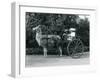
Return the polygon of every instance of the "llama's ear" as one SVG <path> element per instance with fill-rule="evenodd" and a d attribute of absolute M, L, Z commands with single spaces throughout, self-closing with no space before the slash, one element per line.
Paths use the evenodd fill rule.
<path fill-rule="evenodd" d="M 33 32 L 35 29 L 36 28 L 32 28 Z"/>

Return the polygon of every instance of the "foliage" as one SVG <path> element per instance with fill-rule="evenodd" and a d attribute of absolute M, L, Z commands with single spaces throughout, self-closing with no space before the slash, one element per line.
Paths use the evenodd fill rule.
<path fill-rule="evenodd" d="M 84 44 L 84 45 L 89 46 L 89 22 L 88 18 L 84 18 L 86 19 L 81 19 L 79 23 L 79 26 L 77 30 L 79 30 L 77 32 L 78 34 L 81 38 Z"/>
<path fill-rule="evenodd" d="M 78 15 L 70 14 L 61 14 L 45 13 L 38 13 L 26 12 L 26 46 L 27 48 L 31 47 L 30 48 L 34 47 L 38 47 L 38 45 L 35 39 L 35 33 L 36 32 L 32 31 L 32 28 L 37 26 L 40 25 L 46 25 L 42 27 L 42 32 L 44 32 L 44 34 L 57 34 L 61 36 L 62 35 L 62 31 L 65 29 L 67 29 L 72 28 L 72 27 L 77 29 L 77 33 L 81 38 L 85 45 L 89 46 L 89 22 L 87 18 L 83 19 L 80 19 Z M 77 23 L 78 18 L 79 20 Z"/>

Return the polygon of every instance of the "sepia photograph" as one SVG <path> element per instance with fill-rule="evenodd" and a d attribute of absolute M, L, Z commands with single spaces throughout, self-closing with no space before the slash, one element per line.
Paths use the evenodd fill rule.
<path fill-rule="evenodd" d="M 25 67 L 32 67 L 57 66 L 77 65 L 85 65 L 90 63 L 90 52 L 89 54 L 90 48 L 90 15 L 84 14 L 73 14 L 49 13 L 28 12 L 25 12 L 25 41 L 26 39 L 25 43 L 26 47 L 25 56 Z"/>
<path fill-rule="evenodd" d="M 43 76 L 56 76 L 63 75 L 67 76 L 71 73 L 72 74 L 92 72 L 96 70 L 96 50 L 98 48 L 95 48 L 96 44 L 95 45 L 96 40 L 95 36 L 99 37 L 94 33 L 98 32 L 96 30 L 96 8 L 90 7 L 86 7 L 67 5 L 63 6 L 57 5 L 42 5 L 36 4 L 36 5 L 28 3 L 12 3 L 11 14 L 11 29 L 12 33 L 11 34 L 12 36 L 11 41 L 12 45 L 11 54 L 11 73 L 14 77 L 18 77 Z"/>

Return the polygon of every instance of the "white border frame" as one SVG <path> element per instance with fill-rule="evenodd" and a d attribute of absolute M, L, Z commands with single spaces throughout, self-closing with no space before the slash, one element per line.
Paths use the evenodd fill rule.
<path fill-rule="evenodd" d="M 96 67 L 95 66 L 95 56 L 94 52 L 95 53 L 94 49 L 96 48 L 93 47 L 95 40 L 95 27 L 93 26 L 96 26 L 95 22 L 96 22 L 95 18 L 96 14 L 96 9 L 94 8 L 79 7 L 75 7 L 69 6 L 65 8 L 63 7 L 54 7 L 50 6 L 52 7 L 42 6 L 32 6 L 32 4 L 15 3 L 12 3 L 12 31 L 11 35 L 12 39 L 11 39 L 12 41 L 11 60 L 12 58 L 11 63 L 11 72 L 12 76 L 17 77 L 24 76 L 45 75 L 45 76 L 48 75 L 52 75 L 67 74 L 71 73 L 84 72 L 95 71 Z M 90 28 L 91 26 L 90 31 L 90 54 L 91 52 L 90 59 L 90 65 L 84 65 L 62 66 L 56 67 L 58 66 L 50 67 L 33 68 L 25 68 L 25 12 L 39 12 L 54 13 L 71 14 L 91 15 L 90 16 Z"/>

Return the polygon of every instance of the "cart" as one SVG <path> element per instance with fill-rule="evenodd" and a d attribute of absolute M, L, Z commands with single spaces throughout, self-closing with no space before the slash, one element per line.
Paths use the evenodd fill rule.
<path fill-rule="evenodd" d="M 60 36 L 61 37 L 61 39 L 57 39 L 57 37 L 56 37 L 56 41 L 55 41 L 57 44 L 56 44 L 57 47 L 61 46 L 62 50 L 65 50 L 66 54 L 68 54 L 68 56 L 71 56 L 72 58 L 80 58 L 82 55 L 84 51 L 84 45 L 83 45 L 82 41 L 79 36 L 76 35 L 76 29 L 75 28 L 66 29 L 63 31 L 63 34 Z M 48 38 L 48 41 L 49 39 L 52 41 L 55 39 L 54 35 L 53 38 L 52 37 Z M 51 49 L 51 47 L 54 47 L 52 45 L 54 45 L 54 43 L 52 44 L 52 43 L 50 43 L 50 40 L 49 43 L 51 45 L 51 47 L 47 49 Z M 59 48 L 55 49 L 60 52 L 59 50 Z M 58 35 L 55 35 L 55 36 L 58 36 Z"/>

